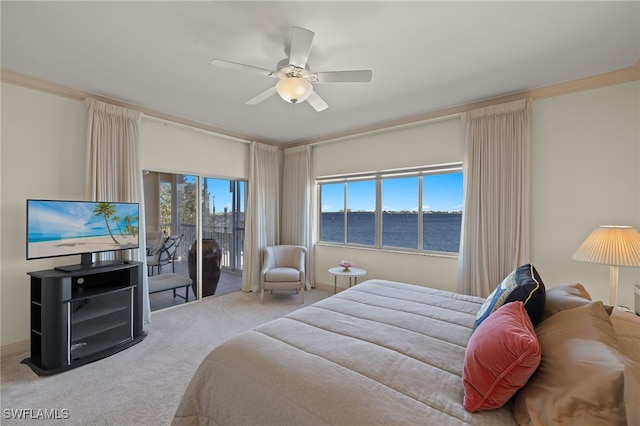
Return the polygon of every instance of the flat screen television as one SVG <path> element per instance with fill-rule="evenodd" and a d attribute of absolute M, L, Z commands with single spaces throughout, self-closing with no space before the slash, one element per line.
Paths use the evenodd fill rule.
<path fill-rule="evenodd" d="M 99 202 L 27 199 L 27 239 L 26 260 L 75 255 L 81 255 L 81 264 L 55 268 L 67 271 L 102 266 L 107 266 L 103 263 L 92 264 L 92 253 L 139 248 L 139 204 L 122 202 Z"/>

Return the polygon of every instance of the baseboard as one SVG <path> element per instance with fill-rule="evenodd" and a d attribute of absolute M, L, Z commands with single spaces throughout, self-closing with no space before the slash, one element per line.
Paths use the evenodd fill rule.
<path fill-rule="evenodd" d="M 7 355 L 8 356 L 14 355 L 20 353 L 27 351 L 30 351 L 30 340 L 23 341 L 5 345 L 0 347 L 0 354 L 3 356 Z"/>

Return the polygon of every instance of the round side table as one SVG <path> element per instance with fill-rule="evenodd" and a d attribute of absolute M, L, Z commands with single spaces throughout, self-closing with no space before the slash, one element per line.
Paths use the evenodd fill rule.
<path fill-rule="evenodd" d="M 334 276 L 334 295 L 337 291 L 337 280 L 338 276 L 345 276 L 349 278 L 349 287 L 357 284 L 357 278 L 367 274 L 367 270 L 360 268 L 356 268 L 352 267 L 345 271 L 343 267 L 334 267 L 329 269 L 328 268 L 328 272 Z"/>

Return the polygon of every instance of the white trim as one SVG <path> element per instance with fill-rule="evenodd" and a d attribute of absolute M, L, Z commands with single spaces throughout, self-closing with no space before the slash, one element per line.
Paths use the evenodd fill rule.
<path fill-rule="evenodd" d="M 432 174 L 437 174 L 453 172 L 459 172 L 463 170 L 463 162 L 451 162 L 431 165 L 406 167 L 404 168 L 388 169 L 377 171 L 372 171 L 353 173 L 323 176 L 316 177 L 316 183 L 350 182 L 355 181 L 382 178 L 388 178 L 408 176 L 422 176 Z"/>
<path fill-rule="evenodd" d="M 0 69 L 0 81 L 69 98 L 81 100 L 90 97 L 143 112 L 145 117 L 153 117 L 166 120 L 173 123 L 182 124 L 191 128 L 196 128 L 248 142 L 252 141 L 279 147 L 280 149 L 294 147 L 301 145 L 315 145 L 336 142 L 356 137 L 379 133 L 441 120 L 445 120 L 458 117 L 464 112 L 489 105 L 498 104 L 522 98 L 540 99 L 633 81 L 640 80 L 640 58 L 633 66 L 576 80 L 523 91 L 487 99 L 472 103 L 454 106 L 437 110 L 348 130 L 341 132 L 285 144 L 259 139 L 202 123 L 141 107 L 72 88 L 5 69 Z"/>
<path fill-rule="evenodd" d="M 0 352 L 2 357 L 15 355 L 26 351 L 30 351 L 30 340 L 26 340 L 17 342 L 5 345 L 0 348 Z"/>

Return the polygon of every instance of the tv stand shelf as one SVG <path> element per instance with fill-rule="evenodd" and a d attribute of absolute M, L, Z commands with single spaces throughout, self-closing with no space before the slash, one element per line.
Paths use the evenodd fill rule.
<path fill-rule="evenodd" d="M 55 374 L 112 355 L 141 341 L 145 335 L 142 323 L 142 280 L 143 264 L 139 262 L 119 262 L 106 267 L 71 269 L 71 272 L 58 269 L 30 272 L 31 281 L 31 357 L 22 361 L 40 375 Z"/>

